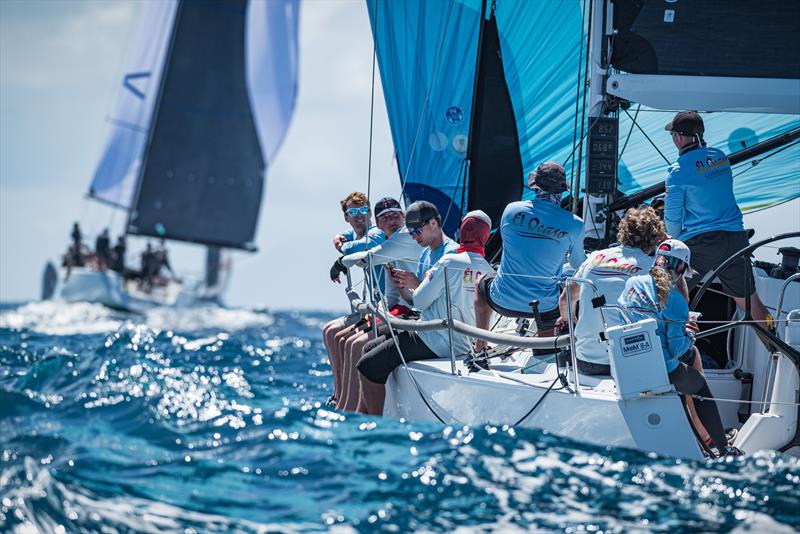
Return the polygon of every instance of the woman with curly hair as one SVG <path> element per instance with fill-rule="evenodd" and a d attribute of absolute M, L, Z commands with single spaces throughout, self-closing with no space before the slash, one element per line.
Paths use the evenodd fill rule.
<path fill-rule="evenodd" d="M 654 209 L 647 205 L 629 209 L 619 225 L 618 232 L 619 244 L 607 249 L 596 251 L 589 256 L 577 270 L 575 276 L 592 282 L 596 291 L 584 284 L 572 283 L 571 292 L 573 315 L 577 308 L 580 312 L 575 329 L 575 342 L 578 370 L 585 375 L 610 375 L 609 361 L 604 344 L 600 343 L 599 334 L 605 330 L 604 319 L 607 326 L 615 326 L 621 323 L 618 313 L 612 310 L 601 313 L 600 309 L 593 307 L 592 300 L 601 294 L 609 304 L 614 304 L 622 292 L 626 282 L 630 277 L 647 272 L 653 261 L 652 254 L 658 244 L 666 238 L 664 224 Z M 568 315 L 566 292 L 561 294 L 559 324 L 564 325 Z"/>

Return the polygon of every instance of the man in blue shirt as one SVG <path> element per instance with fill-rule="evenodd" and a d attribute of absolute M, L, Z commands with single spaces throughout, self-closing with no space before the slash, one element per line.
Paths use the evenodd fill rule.
<path fill-rule="evenodd" d="M 498 272 L 485 274 L 478 284 L 475 303 L 476 323 L 479 328 L 488 329 L 492 311 L 511 317 L 534 317 L 529 304 L 532 300 L 538 300 L 542 324 L 537 325 L 539 335 L 550 335 L 559 315 L 559 279 L 566 257 L 576 270 L 586 258 L 583 247 L 584 231 L 583 220 L 560 207 L 562 193 L 568 190 L 564 168 L 556 162 L 545 162 L 529 175 L 528 184 L 537 196 L 534 200 L 513 202 L 506 207 L 502 216 L 500 228 L 503 244 L 503 254 Z M 477 350 L 484 348 L 486 343 L 479 340 L 475 345 Z"/>
<path fill-rule="evenodd" d="M 750 244 L 744 229 L 742 216 L 733 192 L 733 177 L 727 156 L 720 150 L 707 146 L 703 138 L 704 124 L 700 115 L 694 111 L 680 111 L 665 127 L 679 151 L 678 160 L 667 170 L 664 218 L 667 232 L 674 238 L 684 241 L 691 251 L 693 268 L 699 273 L 690 280 L 689 290 L 708 272 L 716 268 L 733 254 Z M 750 299 L 753 318 L 758 321 L 765 321 L 768 327 L 772 328 L 772 318 L 755 291 L 752 269 L 748 259 L 740 257 L 718 275 L 726 294 L 730 295 L 740 309 L 744 309 L 746 297 Z"/>
<path fill-rule="evenodd" d="M 365 194 L 360 192 L 353 192 L 343 199 L 340 203 L 344 218 L 351 228 L 344 232 L 334 237 L 333 243 L 336 250 L 345 255 L 369 249 L 382 243 L 385 238 L 382 231 L 370 225 L 370 210 L 369 201 Z M 355 326 L 346 324 L 345 317 L 340 317 L 326 324 L 323 328 L 323 340 L 329 355 L 329 359 L 334 375 L 334 390 L 328 402 L 334 402 L 342 391 L 342 362 L 340 347 L 353 332 Z M 340 274 L 347 271 L 338 258 L 330 270 L 330 277 L 333 282 L 339 282 Z M 383 269 L 375 269 L 376 274 L 375 279 L 383 289 Z"/>
<path fill-rule="evenodd" d="M 429 201 L 416 201 L 409 206 L 406 213 L 406 225 L 411 236 L 420 246 L 424 248 L 420 256 L 416 274 L 396 268 L 392 271 L 391 275 L 403 298 L 411 303 L 413 291 L 419 286 L 427 271 L 446 254 L 457 252 L 458 244 L 444 234 L 441 224 L 441 217 L 437 207 Z"/>

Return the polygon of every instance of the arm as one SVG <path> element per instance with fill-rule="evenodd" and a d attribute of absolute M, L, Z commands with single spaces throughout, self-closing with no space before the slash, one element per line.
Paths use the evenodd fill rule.
<path fill-rule="evenodd" d="M 560 317 L 556 321 L 556 326 L 562 326 L 567 325 L 567 318 L 570 317 L 568 305 L 566 288 L 561 293 L 559 300 Z M 577 319 L 575 313 L 577 303 L 580 297 L 581 287 L 577 282 L 570 282 L 571 297 L 572 315 L 571 319 L 574 325 Z"/>
<path fill-rule="evenodd" d="M 569 253 L 569 261 L 571 266 L 577 270 L 587 258 L 585 252 L 583 242 L 584 242 L 585 232 L 583 224 L 581 223 L 579 230 L 572 233 L 571 236 L 571 241 Z"/>
<path fill-rule="evenodd" d="M 398 269 L 394 269 L 392 272 L 393 281 L 400 291 L 401 296 L 408 302 L 412 302 L 415 306 L 413 291 L 420 285 L 421 281 L 412 273 Z"/>
<path fill-rule="evenodd" d="M 426 274 L 422 282 L 413 290 L 412 297 L 414 306 L 419 309 L 423 310 L 431 306 L 432 303 L 444 293 L 445 287 L 444 268 L 448 263 L 440 260 Z"/>
<path fill-rule="evenodd" d="M 366 236 L 344 243 L 341 248 L 342 255 L 346 255 L 371 249 L 380 244 L 385 240 L 384 234 L 381 232 L 369 232 Z"/>
<path fill-rule="evenodd" d="M 684 354 L 693 344 L 692 338 L 687 335 L 685 331 L 685 326 L 688 321 L 688 305 L 681 294 L 677 291 L 673 291 L 670 295 L 669 303 L 662 313 L 662 318 L 667 321 L 665 325 L 666 335 L 666 349 L 672 357 L 677 358 Z"/>
<path fill-rule="evenodd" d="M 668 174 L 666 182 L 666 191 L 664 215 L 664 220 L 667 233 L 674 238 L 681 234 L 683 227 L 685 196 L 685 191 L 683 187 L 676 183 L 671 179 L 674 169 L 671 168 Z"/>

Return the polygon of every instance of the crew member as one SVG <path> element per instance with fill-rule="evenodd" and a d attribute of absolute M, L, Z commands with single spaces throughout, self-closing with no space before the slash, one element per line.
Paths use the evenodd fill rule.
<path fill-rule="evenodd" d="M 669 380 L 682 395 L 698 395 L 704 398 L 695 403 L 696 412 L 700 423 L 709 434 L 714 445 L 723 455 L 740 455 L 741 451 L 729 446 L 717 407 L 703 374 L 685 362 L 698 358 L 697 350 L 693 345 L 693 337 L 686 327 L 688 320 L 688 305 L 685 297 L 675 286 L 686 273 L 691 273 L 690 251 L 684 243 L 675 239 L 668 239 L 657 247 L 655 260 L 649 274 L 635 276 L 628 279 L 618 302 L 634 316 L 655 318 L 657 322 L 657 334 L 660 340 Z"/>
<path fill-rule="evenodd" d="M 109 233 L 106 227 L 97 238 L 95 245 L 95 253 L 98 269 L 104 271 L 109 266 L 111 257 L 110 242 Z"/>
<path fill-rule="evenodd" d="M 654 261 L 652 255 L 657 245 L 666 238 L 664 224 L 654 209 L 648 206 L 629 209 L 617 228 L 619 245 L 592 253 L 576 271 L 575 277 L 591 281 L 593 286 L 571 282 L 572 314 L 579 308 L 580 314 L 574 331 L 577 365 L 580 372 L 587 375 L 610 375 L 609 359 L 604 344 L 600 343 L 599 334 L 605 331 L 604 320 L 608 328 L 622 323 L 617 311 L 610 309 L 602 310 L 593 306 L 593 299 L 602 296 L 607 304 L 615 304 L 629 278 L 647 272 Z M 565 290 L 560 299 L 561 318 L 569 317 Z M 566 322 L 559 318 L 559 323 Z"/>
<path fill-rule="evenodd" d="M 363 192 L 353 192 L 343 199 L 340 203 L 345 221 L 350 225 L 350 229 L 334 237 L 333 243 L 337 251 L 344 255 L 366 250 L 381 243 L 384 239 L 383 233 L 377 228 L 370 226 L 370 213 L 369 200 Z M 327 350 L 334 376 L 334 385 L 333 392 L 328 400 L 329 404 L 334 406 L 341 390 L 341 350 L 347 337 L 352 333 L 354 326 L 346 324 L 346 317 L 341 317 L 329 322 L 323 327 L 323 341 Z M 337 260 L 330 272 L 331 281 L 339 283 L 340 273 L 344 272 Z M 381 269 L 376 277 L 380 286 L 383 279 L 383 274 Z"/>
<path fill-rule="evenodd" d="M 421 250 L 420 246 L 413 240 L 404 225 L 405 219 L 404 213 L 398 201 L 390 197 L 384 197 L 375 204 L 374 213 L 376 224 L 386 237 L 384 242 L 368 251 L 359 252 L 342 257 L 340 263 L 347 268 L 355 266 L 365 269 L 369 268 L 370 264 L 376 267 L 382 266 L 387 273 L 394 269 L 415 270 Z M 363 348 L 373 335 L 373 329 L 369 321 L 357 328 L 345 341 L 342 357 L 343 394 L 337 403 L 337 408 L 347 411 L 355 411 L 359 405 L 360 389 L 356 368 L 356 364 L 363 354 Z M 411 303 L 403 299 L 391 276 L 386 276 L 384 297 L 387 308 L 392 315 L 408 317 Z M 381 322 L 377 329 L 379 333 L 386 333 L 387 326 Z"/>
<path fill-rule="evenodd" d="M 696 111 L 681 111 L 665 126 L 679 152 L 678 160 L 667 170 L 664 219 L 666 224 L 666 230 L 672 237 L 684 241 L 692 253 L 693 266 L 698 275 L 690 281 L 689 290 L 708 272 L 718 267 L 733 254 L 749 245 L 749 240 L 743 226 L 743 218 L 733 192 L 733 177 L 728 157 L 720 150 L 708 146 L 704 140 L 704 122 Z M 725 292 L 732 297 L 738 308 L 745 309 L 745 299 L 749 298 L 753 318 L 758 321 L 764 321 L 768 328 L 773 329 L 772 318 L 755 291 L 754 278 L 749 259 L 740 256 L 718 275 Z"/>
<path fill-rule="evenodd" d="M 503 253 L 499 270 L 485 274 L 479 283 L 475 304 L 477 327 L 487 330 L 492 311 L 508 317 L 535 317 L 528 303 L 538 299 L 542 324 L 536 326 L 540 336 L 551 336 L 559 314 L 559 290 L 558 279 L 561 275 L 565 257 L 575 269 L 586 259 L 583 247 L 584 232 L 582 219 L 561 208 L 561 195 L 568 190 L 564 168 L 553 161 L 543 163 L 529 175 L 528 184 L 535 194 L 534 200 L 512 202 L 506 208 L 502 216 L 500 227 L 503 244 Z M 479 339 L 476 343 L 476 350 L 481 350 L 487 344 Z"/>

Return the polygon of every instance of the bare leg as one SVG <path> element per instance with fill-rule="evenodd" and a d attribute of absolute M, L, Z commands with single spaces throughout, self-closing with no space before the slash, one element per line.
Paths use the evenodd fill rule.
<path fill-rule="evenodd" d="M 373 337 L 368 333 L 364 333 L 352 337 L 350 347 L 347 353 L 349 358 L 345 376 L 347 376 L 347 389 L 345 390 L 346 400 L 342 409 L 356 412 L 360 398 L 360 383 L 358 377 L 359 374 L 357 370 L 356 365 L 363 354 L 363 347 Z"/>
<path fill-rule="evenodd" d="M 766 328 L 768 328 L 766 321 L 769 315 L 769 313 L 757 293 L 753 293 L 750 297 L 751 314 L 754 320 L 759 321 L 763 321 L 760 325 Z M 737 307 L 741 310 L 745 310 L 745 298 L 734 297 L 733 299 Z M 759 334 L 759 337 L 769 352 L 771 350 L 771 346 L 768 340 Z"/>
<path fill-rule="evenodd" d="M 327 351 L 329 360 L 333 374 L 333 396 L 338 396 L 340 389 L 340 379 L 338 371 L 338 362 L 336 353 L 333 348 L 334 346 L 334 337 L 340 330 L 344 328 L 343 322 L 339 319 L 335 319 L 324 326 L 323 331 L 323 341 Z"/>
<path fill-rule="evenodd" d="M 350 384 L 351 378 L 351 366 L 352 364 L 350 355 L 353 342 L 363 334 L 357 330 L 353 330 L 344 340 L 344 344 L 339 346 L 343 349 L 340 354 L 341 358 L 341 394 L 337 403 L 337 408 L 344 410 L 347 403 L 351 388 Z"/>
<path fill-rule="evenodd" d="M 358 375 L 361 387 L 361 391 L 363 395 L 365 413 L 372 415 L 382 415 L 385 398 L 385 385 L 372 382 L 359 373 Z"/>
<path fill-rule="evenodd" d="M 484 330 L 488 330 L 491 317 L 493 311 L 486 299 L 480 291 L 475 291 L 474 304 L 476 322 L 476 326 Z M 483 349 L 487 346 L 487 342 L 483 340 L 476 340 L 475 345 L 475 350 L 479 351 Z"/>
<path fill-rule="evenodd" d="M 694 401 L 690 396 L 686 396 L 685 398 L 687 410 L 690 416 L 693 425 L 704 442 L 708 443 L 710 439 L 710 436 L 705 427 L 701 422 L 695 406 Z M 693 347 L 695 353 L 695 357 L 691 366 L 703 373 L 702 364 L 699 351 L 696 347 Z"/>

